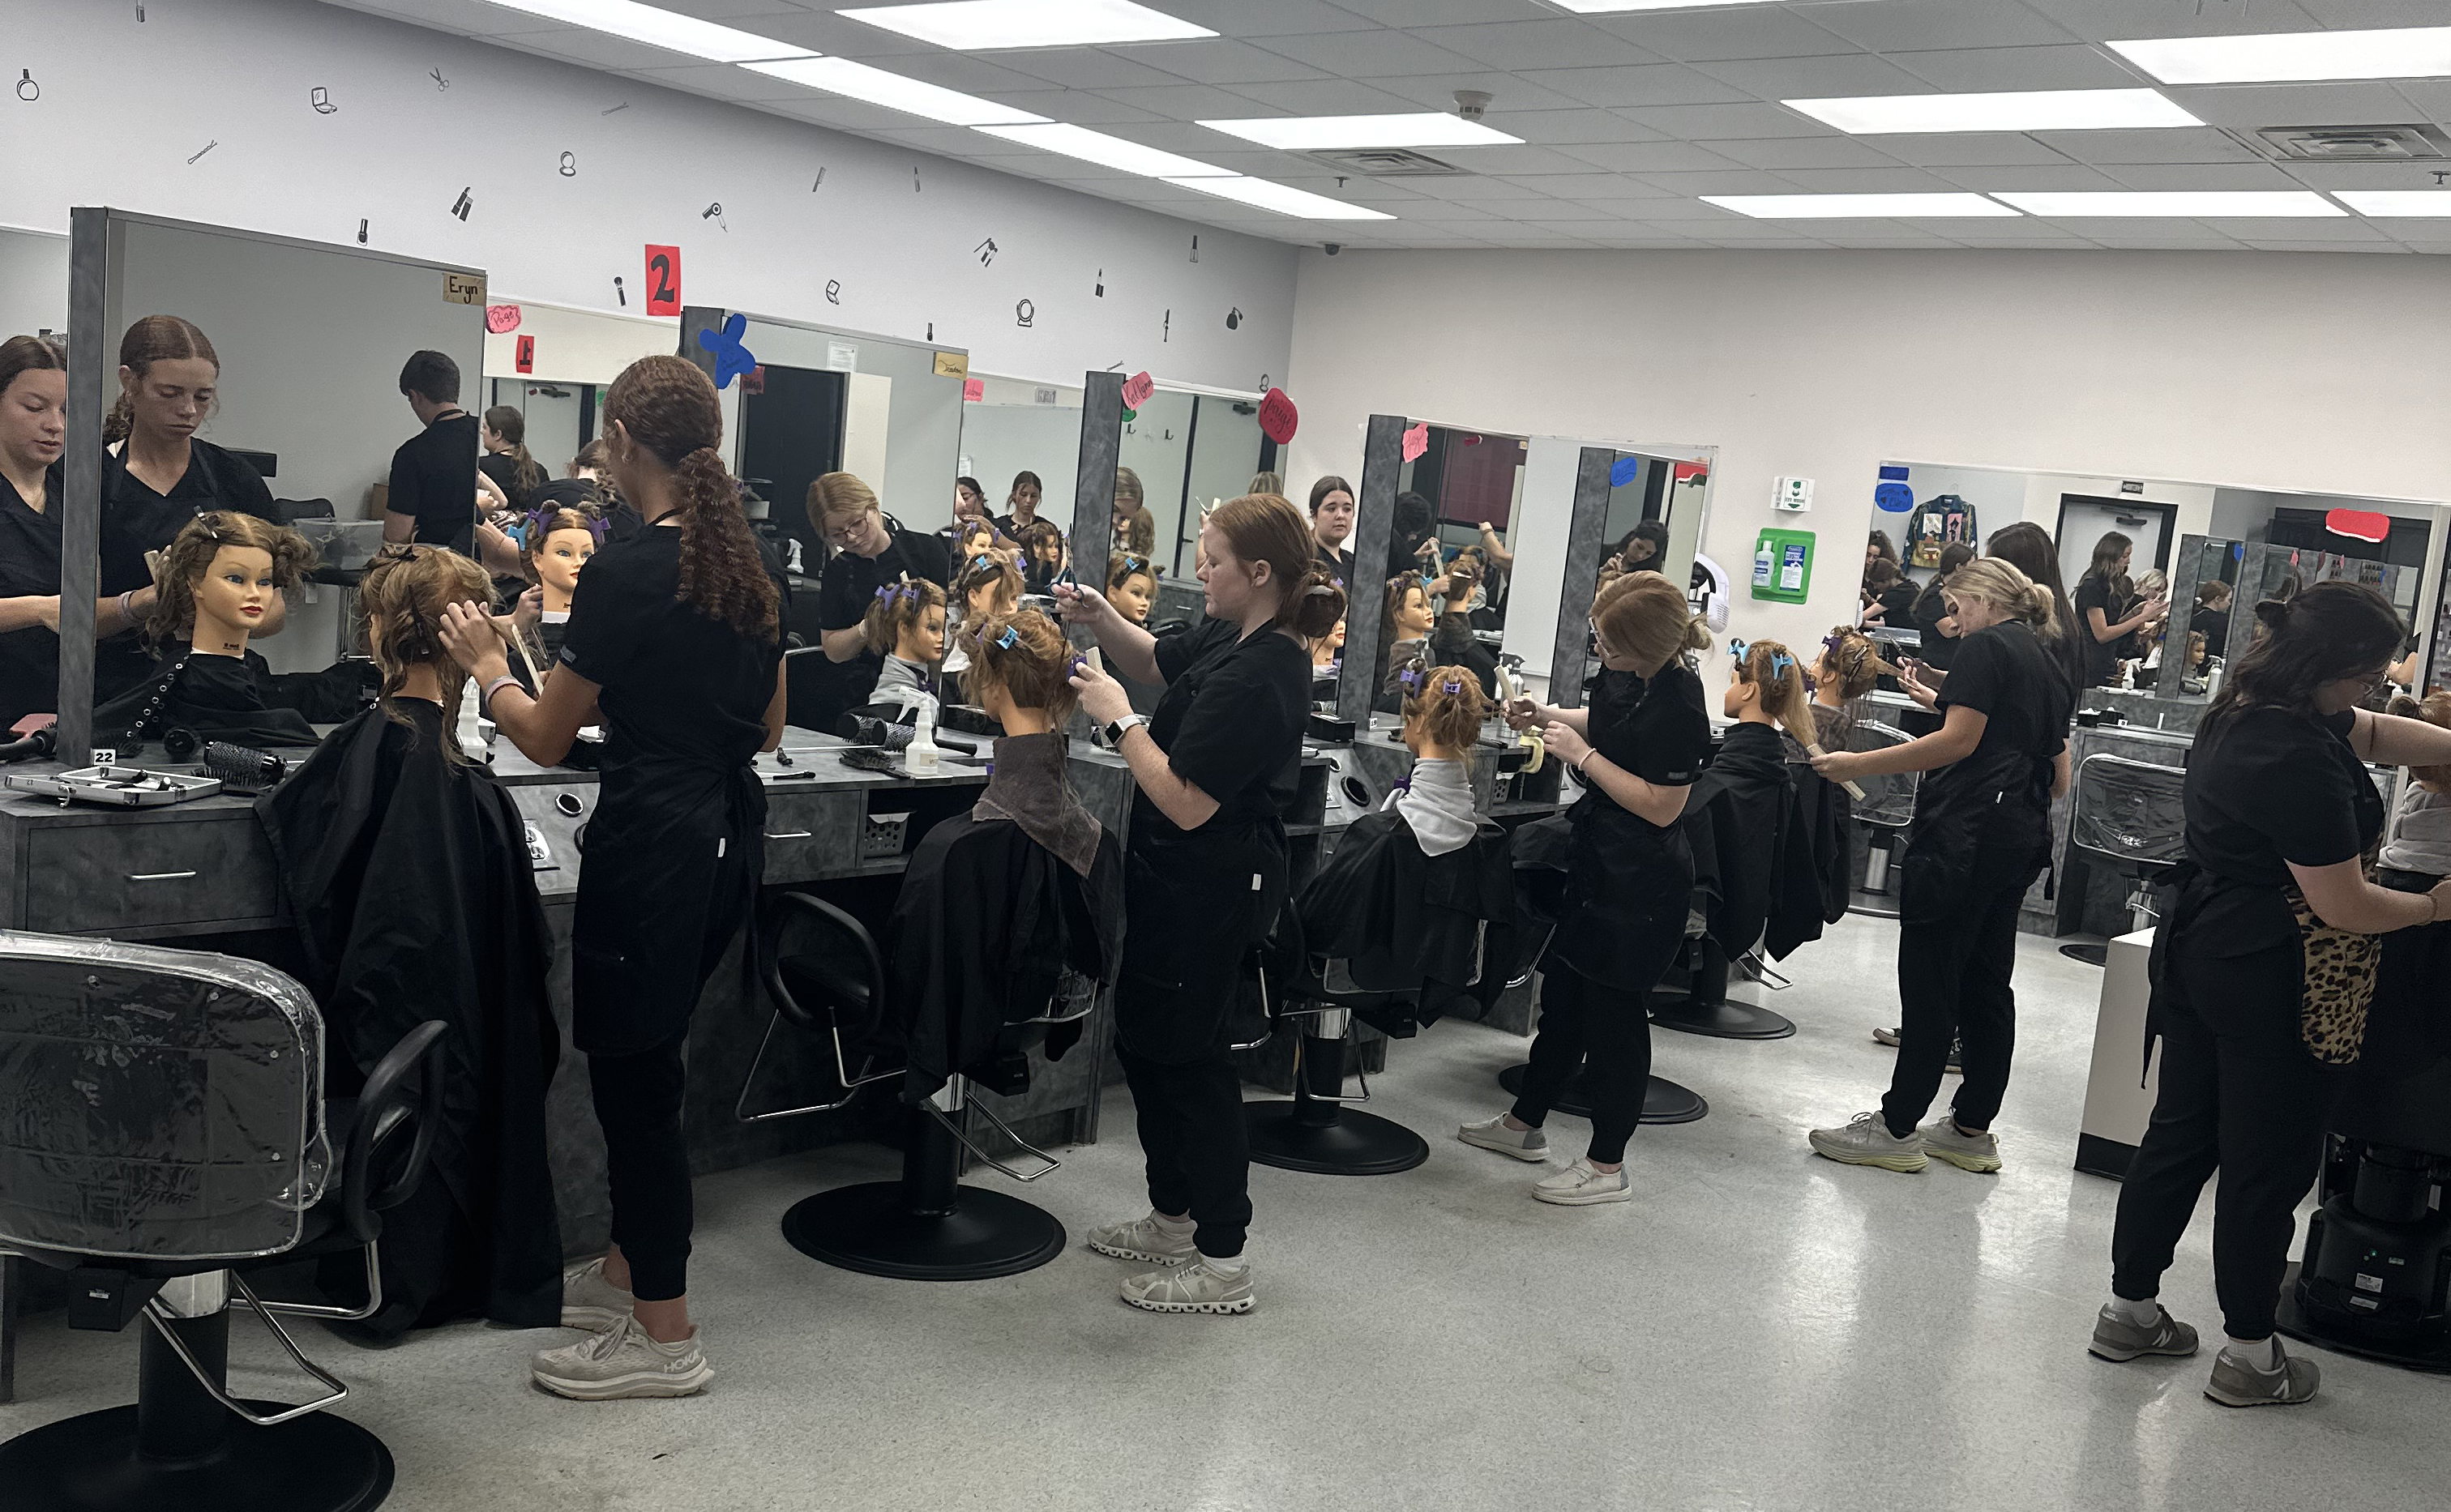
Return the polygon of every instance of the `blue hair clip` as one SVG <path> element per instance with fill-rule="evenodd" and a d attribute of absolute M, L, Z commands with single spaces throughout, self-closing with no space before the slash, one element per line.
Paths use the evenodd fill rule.
<path fill-rule="evenodd" d="M 1020 638 L 1016 628 L 1009 624 L 997 638 L 995 644 L 1002 649 L 1012 649 L 1018 643 Z"/>
<path fill-rule="evenodd" d="M 971 564 L 972 568 L 987 566 L 998 565 L 998 558 L 989 553 L 981 553 L 973 557 Z"/>
<path fill-rule="evenodd" d="M 1750 651 L 1749 643 L 1742 639 L 1732 637 L 1729 643 L 1729 649 L 1733 660 L 1740 665 L 1748 659 Z"/>
<path fill-rule="evenodd" d="M 1793 657 L 1785 651 L 1774 653 L 1772 658 L 1771 676 L 1773 681 L 1776 681 L 1784 676 L 1785 671 L 1795 665 Z"/>

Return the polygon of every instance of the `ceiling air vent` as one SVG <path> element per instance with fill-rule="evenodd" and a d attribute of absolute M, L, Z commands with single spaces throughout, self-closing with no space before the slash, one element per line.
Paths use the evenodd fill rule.
<path fill-rule="evenodd" d="M 2451 139 L 2431 125 L 2383 125 L 2376 126 L 2265 127 L 2253 134 L 2266 154 L 2285 160 L 2316 162 L 2400 162 L 2451 158 Z"/>
<path fill-rule="evenodd" d="M 1344 175 L 1375 178 L 1426 176 L 1469 176 L 1471 171 L 1410 149 L 1395 148 L 1362 149 L 1314 152 L 1306 156 Z"/>

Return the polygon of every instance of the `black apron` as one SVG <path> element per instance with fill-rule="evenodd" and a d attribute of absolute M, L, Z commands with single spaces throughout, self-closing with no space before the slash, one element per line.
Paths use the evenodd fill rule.
<path fill-rule="evenodd" d="M 2049 766 L 2024 751 L 2003 749 L 1971 754 L 1949 767 L 1941 781 L 1927 780 L 1920 788 L 1901 863 L 1901 922 L 1935 923 L 1954 917 L 1966 904 L 1978 851 L 1986 847 L 1985 831 L 2004 804 L 2037 804 L 2048 814 Z M 2033 848 L 2032 868 L 2038 872 L 2048 860 L 2048 843 Z"/>

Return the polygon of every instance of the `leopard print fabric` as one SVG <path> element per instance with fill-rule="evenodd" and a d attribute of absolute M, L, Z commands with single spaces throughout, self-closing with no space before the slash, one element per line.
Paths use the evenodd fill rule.
<path fill-rule="evenodd" d="M 2322 922 L 2293 887 L 2287 894 L 2297 922 L 2304 959 L 2301 1027 L 2304 1042 L 2313 1057 L 2327 1064 L 2353 1064 L 2359 1059 L 2374 992 L 2382 943 L 2379 936 L 2344 932 Z"/>

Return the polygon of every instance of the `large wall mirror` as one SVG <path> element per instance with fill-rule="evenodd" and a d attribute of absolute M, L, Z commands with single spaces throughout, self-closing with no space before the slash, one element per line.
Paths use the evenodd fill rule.
<path fill-rule="evenodd" d="M 580 450 L 601 434 L 604 392 L 623 369 L 641 357 L 676 351 L 678 320 L 526 301 L 493 304 L 485 344 L 485 391 L 480 404 L 471 403 L 489 421 L 504 407 L 519 412 L 518 437 L 500 431 L 484 438 L 489 448 L 522 446 L 551 479 L 574 475 Z"/>

